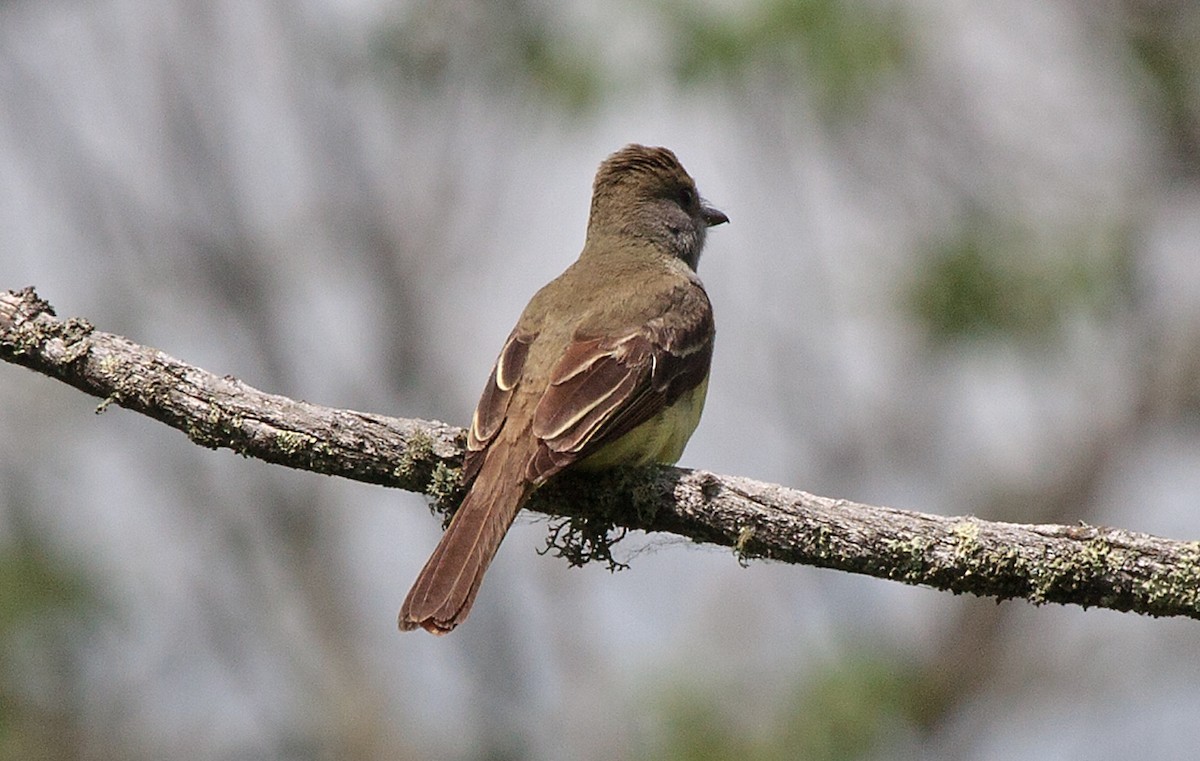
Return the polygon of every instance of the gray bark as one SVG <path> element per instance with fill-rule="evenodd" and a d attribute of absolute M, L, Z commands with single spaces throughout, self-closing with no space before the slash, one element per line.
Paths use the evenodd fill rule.
<path fill-rule="evenodd" d="M 1027 525 L 989 521 L 973 517 L 946 517 L 816 496 L 792 488 L 696 470 L 663 467 L 585 476 L 568 474 L 536 493 L 527 509 L 569 519 L 552 533 L 552 549 L 576 563 L 597 559 L 611 562 L 609 528 L 671 532 L 695 541 L 732 547 L 740 563 L 759 558 L 830 568 L 974 595 L 1101 607 L 1150 615 L 1200 617 L 1200 542 L 1173 540 L 1112 528 L 1083 525 Z M 60 319 L 32 288 L 0 294 L 0 358 L 59 380 L 102 399 L 98 412 L 113 404 L 145 414 L 185 433 L 193 442 L 211 448 L 225 448 L 273 463 L 423 493 L 450 507 L 461 497 L 458 474 L 466 432 L 452 425 L 324 407 L 259 391 L 229 376 L 218 376 L 121 337 L 99 331 L 82 318 Z"/>

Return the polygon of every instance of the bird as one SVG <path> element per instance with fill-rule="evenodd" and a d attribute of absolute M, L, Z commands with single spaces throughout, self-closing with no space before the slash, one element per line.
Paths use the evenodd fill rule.
<path fill-rule="evenodd" d="M 727 215 L 703 201 L 692 178 L 671 150 L 631 143 L 604 159 L 595 175 L 584 246 L 576 261 L 532 297 L 501 349 L 471 420 L 461 472 L 467 493 L 401 606 L 400 630 L 424 629 L 441 636 L 466 620 L 487 570 L 514 519 L 534 491 L 564 470 L 590 471 L 677 462 L 700 418 L 707 390 L 715 331 L 712 306 L 696 270 L 709 228 L 729 222 Z"/>

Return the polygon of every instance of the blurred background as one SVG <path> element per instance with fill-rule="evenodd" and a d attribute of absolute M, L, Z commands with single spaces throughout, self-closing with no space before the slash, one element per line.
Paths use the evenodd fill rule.
<path fill-rule="evenodd" d="M 882 505 L 1019 522 L 1098 523 L 1190 540 L 1200 531 L 1200 5 L 1183 0 L 627 2 L 306 0 L 10 0 L 0 3 L 0 289 L 33 285 L 61 312 L 269 391 L 334 406 L 465 424 L 500 345 L 530 294 L 572 262 L 583 241 L 592 175 L 605 155 L 631 141 L 671 146 L 732 225 L 713 230 L 701 269 L 718 316 L 718 342 L 706 415 L 681 463 Z M 177 432 L 117 407 L 95 416 L 97 400 L 16 366 L 0 365 L 0 759 L 1192 759 L 1200 738 L 1200 624 L 970 598 L 811 568 L 736 561 L 733 553 L 664 536 L 630 536 L 617 550 L 633 567 L 616 575 L 539 556 L 547 524 L 525 516 L 506 540 L 468 624 L 445 639 L 396 631 L 395 611 L 441 530 L 420 496 L 298 472 L 199 448 Z"/>

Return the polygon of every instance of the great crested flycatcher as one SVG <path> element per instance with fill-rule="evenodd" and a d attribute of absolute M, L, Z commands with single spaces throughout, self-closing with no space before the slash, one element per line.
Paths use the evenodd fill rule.
<path fill-rule="evenodd" d="M 693 180 L 670 150 L 633 144 L 603 161 L 595 177 L 585 245 L 577 261 L 532 297 L 500 353 L 472 418 L 462 472 L 469 491 L 404 602 L 398 619 L 402 631 L 422 627 L 435 634 L 445 634 L 466 619 L 486 571 L 513 520 L 532 492 L 563 469 L 595 470 L 625 465 L 671 464 L 677 461 L 699 420 L 705 397 L 715 330 L 710 302 L 695 271 L 709 227 L 727 222 L 726 215 L 702 202 Z"/>

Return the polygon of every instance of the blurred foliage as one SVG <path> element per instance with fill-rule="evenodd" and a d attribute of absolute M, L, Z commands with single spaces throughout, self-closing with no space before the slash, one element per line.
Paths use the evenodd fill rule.
<path fill-rule="evenodd" d="M 781 735 L 779 752 L 769 757 L 773 759 L 800 758 L 840 761 L 863 758 L 889 746 L 889 737 L 902 727 L 911 726 L 924 705 L 924 682 L 919 672 L 913 670 L 910 659 L 899 655 L 889 658 L 878 652 L 859 651 L 842 660 L 829 664 L 798 691 Z"/>
<path fill-rule="evenodd" d="M 599 63 L 599 45 L 587 46 L 581 35 L 573 35 L 553 6 L 520 0 L 443 3 L 428 1 L 410 4 L 403 18 L 383 29 L 374 46 L 375 57 L 428 90 L 452 83 L 481 78 L 488 86 L 525 86 L 568 111 L 582 113 L 599 103 L 609 86 Z"/>
<path fill-rule="evenodd" d="M 657 757 L 666 761 L 702 761 L 737 758 L 747 761 L 782 761 L 801 758 L 810 761 L 849 761 L 877 756 L 898 744 L 897 735 L 913 735 L 925 721 L 933 703 L 926 679 L 907 656 L 864 649 L 851 652 L 845 658 L 825 664 L 801 684 L 777 713 L 753 717 L 753 726 L 730 715 L 729 711 L 741 706 L 733 685 L 722 689 L 680 691 L 664 700 L 660 706 L 666 738 Z"/>
<path fill-rule="evenodd" d="M 797 81 L 794 89 L 812 91 L 824 114 L 843 115 L 862 102 L 883 75 L 902 68 L 912 36 L 898 8 L 887 9 L 841 0 L 767 0 L 724 13 L 677 0 L 661 0 L 656 6 L 668 62 L 680 82 L 690 84 L 717 79 L 732 80 L 759 69 Z M 410 5 L 404 16 L 377 37 L 376 57 L 426 88 L 482 77 L 488 84 L 509 87 L 522 84 L 569 111 L 582 114 L 616 89 L 615 77 L 600 52 L 612 43 L 597 35 L 598 29 L 568 23 L 560 7 L 523 0 L 441 3 L 428 0 Z M 645 66 L 629 65 L 632 88 L 648 81 Z M 660 58 L 651 52 L 644 63 L 654 66 Z"/>
<path fill-rule="evenodd" d="M 45 549 L 35 539 L 22 539 L 0 551 L 0 638 L 7 639 L 15 629 L 44 613 L 75 608 L 88 598 L 82 579 L 64 569 L 49 557 Z"/>
<path fill-rule="evenodd" d="M 884 75 L 903 68 L 912 39 L 905 18 L 896 7 L 889 10 L 841 0 L 768 0 L 748 8 L 739 7 L 737 13 L 706 12 L 692 3 L 669 2 L 662 7 L 676 32 L 672 37 L 676 49 L 674 66 L 681 81 L 688 84 L 717 77 L 734 78 L 764 66 L 791 79 L 804 79 L 805 88 L 814 92 L 820 110 L 836 117 L 847 113 L 870 93 Z"/>
<path fill-rule="evenodd" d="M 910 300 L 913 311 L 935 339 L 944 340 L 992 337 L 1006 339 L 1051 336 L 1070 314 L 1082 312 L 1101 317 L 1119 306 L 1130 292 L 1132 276 L 1127 247 L 1122 244 L 1106 255 L 1095 255 L 1091 247 L 1082 247 L 1090 254 L 1030 257 L 1021 245 L 986 224 L 971 224 L 955 239 L 935 249 L 927 270 L 914 285 Z"/>
<path fill-rule="evenodd" d="M 1200 48 L 1195 44 L 1200 31 L 1200 6 L 1189 0 L 1185 2 L 1148 2 L 1126 3 L 1127 20 L 1123 28 L 1134 57 L 1156 86 L 1160 99 L 1157 110 L 1164 120 L 1167 133 L 1173 142 L 1172 151 L 1177 161 L 1186 172 L 1194 175 L 1200 172 Z"/>
<path fill-rule="evenodd" d="M 30 695 L 27 691 L 27 670 L 36 670 L 40 682 L 56 684 L 70 679 L 69 671 L 62 662 L 66 648 L 60 648 L 62 629 L 78 619 L 81 611 L 92 598 L 83 579 L 54 560 L 39 540 L 22 536 L 0 551 L 0 649 L 4 654 L 0 667 L 0 761 L 17 760 L 56 759 L 68 757 L 77 749 L 69 700 L 63 695 Z"/>
<path fill-rule="evenodd" d="M 582 51 L 571 47 L 561 38 L 553 35 L 544 25 L 520 28 L 517 41 L 517 60 L 520 68 L 540 92 L 573 112 L 585 111 L 598 103 L 606 88 L 599 68 Z"/>
<path fill-rule="evenodd" d="M 666 699 L 659 709 L 666 736 L 658 758 L 671 761 L 704 761 L 735 758 L 751 761 L 757 757 L 751 748 L 747 737 L 721 709 L 725 702 L 722 695 L 693 690 L 680 692 Z"/>

